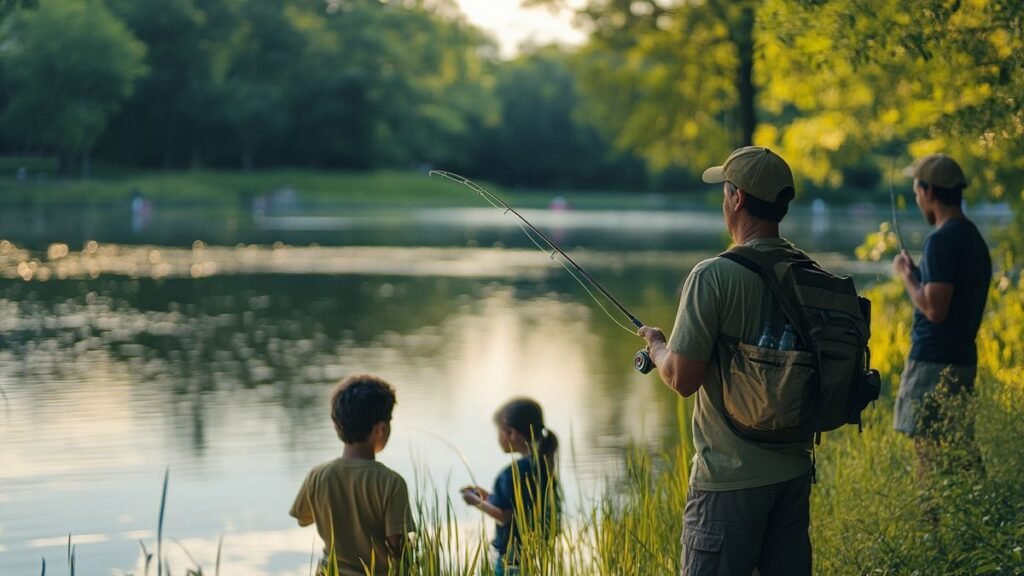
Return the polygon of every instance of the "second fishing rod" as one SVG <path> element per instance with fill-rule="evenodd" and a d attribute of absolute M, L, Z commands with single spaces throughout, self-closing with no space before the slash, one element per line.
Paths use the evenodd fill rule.
<path fill-rule="evenodd" d="M 501 209 L 507 214 L 511 214 L 517 219 L 517 223 L 526 235 L 537 248 L 545 252 L 551 249 L 550 256 L 554 260 L 556 254 L 563 258 L 559 262 L 581 285 L 604 312 L 621 327 L 635 335 L 634 331 L 614 318 L 598 297 L 587 286 L 588 284 L 595 289 L 609 302 L 615 306 L 638 329 L 646 325 L 629 312 L 621 302 L 610 293 L 551 239 L 531 223 L 514 208 L 502 199 L 473 181 L 454 173 L 441 170 L 432 170 L 428 174 L 440 176 L 466 186 L 478 194 L 494 207 Z M 640 349 L 634 356 L 634 367 L 642 373 L 647 374 L 656 366 L 646 349 Z"/>

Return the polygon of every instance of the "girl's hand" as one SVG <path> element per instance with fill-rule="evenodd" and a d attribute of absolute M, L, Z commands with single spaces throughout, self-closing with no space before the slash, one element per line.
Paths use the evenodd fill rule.
<path fill-rule="evenodd" d="M 489 497 L 489 492 L 478 486 L 466 486 L 460 490 L 463 500 L 468 504 L 473 506 L 480 507 Z"/>

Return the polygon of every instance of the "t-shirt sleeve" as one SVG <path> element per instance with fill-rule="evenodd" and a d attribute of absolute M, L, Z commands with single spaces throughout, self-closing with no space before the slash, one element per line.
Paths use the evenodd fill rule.
<path fill-rule="evenodd" d="M 950 245 L 945 236 L 941 234 L 931 234 L 924 245 L 921 282 L 926 284 L 931 282 L 944 283 L 954 283 L 956 273 L 954 253 L 955 247 Z"/>
<path fill-rule="evenodd" d="M 307 476 L 302 485 L 291 508 L 290 513 L 292 517 L 296 518 L 300 526 L 308 526 L 314 522 L 314 516 L 311 498 L 312 494 L 313 470 Z"/>
<path fill-rule="evenodd" d="M 404 479 L 398 474 L 392 484 L 390 493 L 387 498 L 387 504 L 385 514 L 385 530 L 387 536 L 405 535 L 415 530 L 415 523 L 412 513 L 407 485 Z"/>
<path fill-rule="evenodd" d="M 684 282 L 676 318 L 668 344 L 670 350 L 690 360 L 707 361 L 711 358 L 719 332 L 720 317 L 718 289 L 714 282 L 708 264 L 708 260 L 697 265 Z"/>
<path fill-rule="evenodd" d="M 514 509 L 514 489 L 512 477 L 512 469 L 510 465 L 499 474 L 494 483 L 493 489 L 488 499 L 489 503 L 502 510 L 509 510 Z"/>

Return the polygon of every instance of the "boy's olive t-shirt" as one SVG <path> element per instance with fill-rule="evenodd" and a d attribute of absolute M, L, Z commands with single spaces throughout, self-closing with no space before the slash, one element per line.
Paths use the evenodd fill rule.
<path fill-rule="evenodd" d="M 320 465 L 311 470 L 299 491 L 290 513 L 303 527 L 314 523 L 327 548 L 332 540 L 341 575 L 362 576 L 366 574 L 363 565 L 369 566 L 374 557 L 375 574 L 386 574 L 388 563 L 386 540 L 387 536 L 404 535 L 415 530 L 406 483 L 400 475 L 377 461 L 339 458 Z"/>
<path fill-rule="evenodd" d="M 696 452 L 693 458 L 690 481 L 692 487 L 699 490 L 720 491 L 760 487 L 793 479 L 809 471 L 811 464 L 811 441 L 785 444 L 760 443 L 742 438 L 734 433 L 725 419 L 722 402 L 723 376 L 730 368 L 720 364 L 717 346 L 722 336 L 755 345 L 764 321 L 770 316 L 779 323 L 784 323 L 781 311 L 764 281 L 755 273 L 728 259 L 716 257 L 698 263 L 684 282 L 676 320 L 668 344 L 668 349 L 691 360 L 708 362 L 704 382 L 697 395 L 693 416 L 693 438 Z M 781 238 L 754 239 L 745 245 L 762 250 L 786 249 L 796 251 L 792 244 Z M 775 326 L 776 338 L 781 332 L 781 326 Z"/>

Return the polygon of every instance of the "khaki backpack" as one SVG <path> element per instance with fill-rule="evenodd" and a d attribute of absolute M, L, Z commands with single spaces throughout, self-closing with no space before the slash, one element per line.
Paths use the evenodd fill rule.
<path fill-rule="evenodd" d="M 870 301 L 858 296 L 851 276 L 837 277 L 822 268 L 804 253 L 787 250 L 762 251 L 746 246 L 737 246 L 719 255 L 758 273 L 774 295 L 788 321 L 795 329 L 801 345 L 793 350 L 780 350 L 739 342 L 729 346 L 732 352 L 723 386 L 723 404 L 728 423 L 741 436 L 761 442 L 795 442 L 814 438 L 820 443 L 820 432 L 833 430 L 845 424 L 860 424 L 861 411 L 880 394 L 880 379 L 877 371 L 870 368 Z"/>

